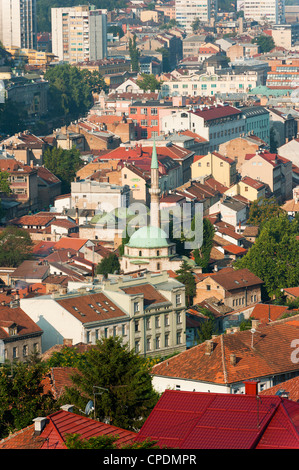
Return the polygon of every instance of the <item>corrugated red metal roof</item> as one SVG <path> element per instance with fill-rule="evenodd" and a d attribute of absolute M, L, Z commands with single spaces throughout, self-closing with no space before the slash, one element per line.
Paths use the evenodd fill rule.
<path fill-rule="evenodd" d="M 171 448 L 190 449 L 223 449 L 288 448 L 299 448 L 299 404 L 278 396 L 264 396 L 216 393 L 187 392 L 170 390 L 166 390 L 138 434 L 136 440 L 141 441 L 147 438 L 158 440 L 158 445 Z"/>

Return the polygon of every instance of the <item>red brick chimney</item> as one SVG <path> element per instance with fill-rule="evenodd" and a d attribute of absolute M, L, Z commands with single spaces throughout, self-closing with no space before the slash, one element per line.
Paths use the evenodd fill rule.
<path fill-rule="evenodd" d="M 259 381 L 257 380 L 247 380 L 249 381 L 244 381 L 245 387 L 245 394 L 248 395 L 258 395 L 258 385 Z"/>

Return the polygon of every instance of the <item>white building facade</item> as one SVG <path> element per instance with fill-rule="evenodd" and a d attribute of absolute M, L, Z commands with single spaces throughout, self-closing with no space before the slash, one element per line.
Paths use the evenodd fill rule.
<path fill-rule="evenodd" d="M 0 40 L 5 47 L 10 47 L 14 46 L 24 48 L 36 49 L 37 45 L 36 7 L 36 0 L 0 0 Z"/>
<path fill-rule="evenodd" d="M 107 10 L 97 10 L 93 9 L 89 6 L 78 6 L 66 8 L 51 8 L 52 37 L 52 52 L 57 56 L 60 61 L 65 61 L 71 63 L 100 60 L 107 56 Z"/>

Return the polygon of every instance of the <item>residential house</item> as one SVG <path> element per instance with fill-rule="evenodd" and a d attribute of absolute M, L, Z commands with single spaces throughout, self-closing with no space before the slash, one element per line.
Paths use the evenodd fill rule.
<path fill-rule="evenodd" d="M 291 346 L 292 342 L 297 342 L 298 334 L 298 315 L 290 319 L 281 320 L 267 325 L 259 324 L 255 331 L 247 330 L 227 333 L 216 336 L 208 340 L 156 365 L 152 369 L 153 386 L 160 393 L 168 389 L 187 391 L 205 392 L 225 394 L 241 394 L 245 392 L 245 381 L 252 380 L 258 380 L 257 393 L 267 389 L 299 375 L 299 366 L 296 357 L 296 346 Z"/>
<path fill-rule="evenodd" d="M 220 213 L 220 220 L 226 223 L 231 225 L 235 229 L 244 225 L 248 217 L 248 206 L 244 203 L 237 200 L 230 196 L 225 196 L 222 198 L 209 208 L 209 214 Z"/>
<path fill-rule="evenodd" d="M 295 186 L 297 187 L 293 188 L 293 198 L 288 200 L 281 206 L 283 210 L 287 212 L 289 216 L 294 217 L 299 211 L 299 186 Z"/>
<path fill-rule="evenodd" d="M 40 209 L 44 208 L 48 208 L 50 206 L 54 204 L 55 198 L 61 194 L 61 180 L 58 178 L 51 172 L 46 168 L 42 166 L 37 166 L 37 175 L 38 193 L 39 205 Z"/>
<path fill-rule="evenodd" d="M 73 208 L 84 209 L 89 209 L 102 212 L 109 212 L 110 210 L 122 207 L 128 207 L 130 198 L 130 189 L 128 185 L 122 186 L 115 185 L 108 183 L 103 183 L 95 181 L 85 180 L 81 181 L 76 181 L 71 183 L 71 196 L 72 200 L 71 205 Z"/>
<path fill-rule="evenodd" d="M 9 202 L 14 201 L 18 203 L 17 212 L 18 215 L 26 214 L 30 211 L 38 210 L 39 206 L 38 193 L 37 169 L 19 162 L 12 158 L 6 158 L 4 159 L 0 159 L 0 171 L 7 172 L 9 175 L 9 179 L 11 194 L 3 196 L 0 198 L 8 203 Z"/>
<path fill-rule="evenodd" d="M 269 111 L 261 106 L 245 106 L 240 108 L 245 119 L 245 135 L 253 135 L 259 138 L 267 144 L 265 145 L 270 145 L 270 124 Z"/>
<path fill-rule="evenodd" d="M 36 164 L 43 165 L 43 155 L 45 151 L 49 146 L 44 139 L 33 134 L 27 130 L 23 131 L 25 132 L 20 132 L 5 139 L 0 142 L 0 145 L 18 161 L 26 165 Z"/>
<path fill-rule="evenodd" d="M 73 412 L 74 407 L 69 405 L 63 405 L 61 409 L 45 417 L 37 417 L 33 419 L 34 423 L 21 430 L 14 433 L 0 441 L 0 449 L 33 449 L 37 450 L 44 449 L 50 450 L 51 449 L 68 449 L 66 445 L 66 438 L 68 434 L 79 434 L 82 439 L 95 438 L 101 436 L 116 436 L 116 445 L 120 447 L 133 442 L 136 436 L 136 433 L 95 420 L 87 416 L 83 416 Z"/>
<path fill-rule="evenodd" d="M 210 152 L 206 155 L 195 155 L 194 160 L 191 166 L 191 172 L 193 180 L 199 178 L 205 177 L 210 175 L 217 181 L 227 187 L 229 187 L 235 184 L 237 180 L 237 175 L 236 164 L 235 160 L 233 160 L 214 151 L 215 152 Z"/>
<path fill-rule="evenodd" d="M 259 277 L 255 275 L 246 268 L 243 269 L 235 270 L 229 273 L 230 274 L 220 271 L 215 274 L 208 276 L 196 284 L 196 294 L 194 298 L 194 303 L 199 303 L 210 297 L 215 297 L 231 308 L 235 310 L 240 307 L 246 307 L 261 302 L 261 289 L 263 282 Z"/>
<path fill-rule="evenodd" d="M 289 198 L 292 193 L 292 163 L 282 157 L 267 151 L 263 151 L 258 153 L 246 155 L 245 160 L 240 170 L 242 177 L 247 176 L 251 178 L 262 182 L 268 185 L 275 198 L 282 202 Z"/>
<path fill-rule="evenodd" d="M 277 151 L 278 155 L 286 158 L 291 161 L 294 165 L 299 166 L 299 138 L 298 140 L 297 135 L 296 133 L 296 137 L 292 139 L 278 147 Z"/>
<path fill-rule="evenodd" d="M 299 413 L 299 404 L 289 399 L 284 395 L 278 396 L 272 391 L 271 395 L 257 394 L 255 381 L 244 381 L 245 394 L 241 396 L 230 393 L 224 396 L 218 392 L 204 393 L 193 391 L 165 390 L 161 397 L 135 439 L 138 443 L 148 439 L 155 439 L 160 447 L 180 449 L 182 453 L 188 449 L 277 449 L 299 449 L 299 434 L 296 424 Z M 189 465 L 195 462 L 195 456 L 189 453 L 182 462 Z M 186 370 L 186 363 L 182 367 Z"/>
<path fill-rule="evenodd" d="M 2 363 L 5 360 L 12 362 L 15 360 L 23 362 L 26 362 L 31 354 L 35 352 L 41 353 L 41 340 L 43 332 L 41 328 L 19 307 L 19 300 L 16 299 L 11 301 L 8 305 L 3 302 L 1 303 L 0 314 L 0 339 L 2 343 L 3 349 L 0 354 L 5 356 L 0 358 Z"/>
<path fill-rule="evenodd" d="M 236 166 L 238 172 L 240 169 L 245 160 L 246 154 L 253 154 L 262 150 L 266 148 L 266 143 L 262 140 L 254 135 L 247 136 L 237 137 L 220 144 L 219 149 L 219 153 L 231 159 L 236 161 Z"/>
<path fill-rule="evenodd" d="M 269 107 L 268 110 L 270 114 L 270 128 L 273 132 L 274 138 L 277 144 L 277 148 L 282 146 L 296 137 L 297 137 L 298 128 L 297 121 L 293 115 L 290 112 L 282 111 L 278 108 Z"/>
<path fill-rule="evenodd" d="M 28 284 L 42 283 L 45 278 L 46 278 L 50 271 L 50 267 L 45 263 L 41 261 L 33 260 L 25 260 L 20 264 L 10 276 L 11 282 L 13 286 L 18 287 L 19 285 Z"/>
<path fill-rule="evenodd" d="M 266 185 L 262 182 L 246 176 L 230 187 L 225 193 L 228 196 L 233 197 L 237 195 L 240 195 L 245 198 L 251 202 L 255 201 L 259 199 L 264 199 L 266 196 Z"/>

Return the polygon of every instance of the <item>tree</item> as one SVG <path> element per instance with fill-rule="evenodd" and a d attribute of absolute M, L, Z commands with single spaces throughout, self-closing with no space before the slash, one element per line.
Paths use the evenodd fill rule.
<path fill-rule="evenodd" d="M 107 420 L 113 425 L 124 429 L 136 431 L 141 427 L 158 400 L 159 396 L 154 390 L 152 386 L 149 366 L 145 358 L 141 357 L 129 349 L 128 345 L 123 345 L 121 339 L 117 337 L 109 337 L 97 341 L 96 345 L 86 352 L 84 365 L 78 365 L 78 372 L 72 377 L 73 387 L 66 387 L 64 402 L 72 403 L 80 409 L 84 409 L 88 400 L 94 400 L 95 417 L 102 421 Z"/>
<path fill-rule="evenodd" d="M 151 92 L 155 92 L 155 90 L 159 90 L 161 86 L 161 82 L 160 81 L 156 79 L 154 74 L 146 74 L 144 73 L 140 75 L 142 78 L 136 81 L 136 83 L 141 89 L 145 91 L 150 90 Z"/>
<path fill-rule="evenodd" d="M 96 273 L 99 274 L 103 274 L 106 278 L 108 274 L 112 274 L 116 271 L 118 272 L 120 269 L 120 265 L 118 257 L 115 253 L 110 253 L 108 257 L 103 258 L 96 268 Z"/>
<path fill-rule="evenodd" d="M 84 364 L 85 357 L 85 353 L 79 353 L 77 349 L 73 347 L 65 346 L 59 351 L 54 351 L 50 358 L 48 359 L 47 363 L 49 368 L 56 367 L 76 367 L 80 364 Z"/>
<path fill-rule="evenodd" d="M 68 193 L 70 190 L 71 182 L 75 180 L 76 172 L 83 166 L 83 162 L 80 156 L 80 152 L 75 147 L 69 150 L 53 147 L 55 148 L 47 148 L 44 154 L 44 166 L 61 180 L 62 184 L 62 193 Z"/>
<path fill-rule="evenodd" d="M 0 171 L 0 193 L 1 193 L 5 196 L 6 196 L 10 195 L 12 191 L 11 190 L 9 180 L 9 173 L 4 171 Z M 1 198 L 0 200 L 0 218 L 2 218 L 4 216 L 5 212 L 2 207 L 1 204 Z"/>
<path fill-rule="evenodd" d="M 298 285 L 299 281 L 299 240 L 297 239 L 299 232 L 299 222 L 295 219 L 290 221 L 286 214 L 282 214 L 272 218 L 263 224 L 261 231 L 255 243 L 248 251 L 246 255 L 235 263 L 236 268 L 246 268 L 248 269 L 263 280 L 266 292 L 269 297 L 279 296 L 282 288 L 290 287 Z"/>
<path fill-rule="evenodd" d="M 4 266 L 15 267 L 19 266 L 24 260 L 31 258 L 33 244 L 29 233 L 25 230 L 21 228 L 14 226 L 7 226 L 0 234 L 0 266 Z"/>
<path fill-rule="evenodd" d="M 196 293 L 196 285 L 195 278 L 191 270 L 191 269 L 186 260 L 184 260 L 181 265 L 180 269 L 176 271 L 177 275 L 177 280 L 185 285 L 186 304 L 188 307 L 193 304 L 193 299 Z"/>
<path fill-rule="evenodd" d="M 158 48 L 156 51 L 161 53 L 162 55 L 162 66 L 163 72 L 169 72 L 171 69 L 171 67 L 169 55 L 169 49 L 165 47 L 160 47 L 162 48 Z"/>
<path fill-rule="evenodd" d="M 194 250 L 193 255 L 194 253 L 194 258 L 197 265 L 202 267 L 204 273 L 207 271 L 210 259 L 210 255 L 213 245 L 213 241 L 215 230 L 213 224 L 207 219 L 203 219 L 203 242 L 201 247 Z M 195 221 L 193 218 L 191 227 L 193 231 L 195 227 Z"/>
<path fill-rule="evenodd" d="M 53 117 L 63 117 L 67 120 L 71 120 L 79 117 L 85 114 L 90 108 L 93 103 L 93 97 L 92 93 L 94 89 L 95 81 L 99 84 L 100 76 L 97 72 L 94 74 L 85 70 L 81 70 L 75 66 L 65 63 L 49 68 L 45 74 L 45 78 L 49 83 L 49 114 Z"/>
<path fill-rule="evenodd" d="M 249 211 L 249 217 L 247 223 L 253 225 L 258 226 L 261 228 L 263 224 L 272 218 L 284 213 L 283 209 L 279 205 L 274 197 L 273 197 L 266 199 L 266 198 L 255 200 L 251 205 Z"/>
<path fill-rule="evenodd" d="M 260 46 L 262 54 L 263 53 L 268 52 L 272 50 L 275 46 L 275 43 L 272 37 L 267 35 L 261 35 L 254 38 L 253 38 L 251 42 Z"/>
<path fill-rule="evenodd" d="M 139 71 L 139 64 L 140 52 L 138 48 L 137 47 L 136 40 L 136 36 L 134 33 L 133 40 L 131 37 L 129 40 L 129 51 L 131 62 L 131 67 L 132 71 L 137 72 Z"/>
<path fill-rule="evenodd" d="M 42 381 L 47 370 L 46 363 L 40 361 L 30 357 L 27 363 L 20 362 L 3 364 L 0 368 L 0 436 L 2 439 L 11 433 L 24 428 L 31 424 L 33 419 L 39 416 L 46 416 L 58 408 L 52 396 L 44 393 Z"/>
<path fill-rule="evenodd" d="M 211 312 L 206 308 L 203 308 L 205 307 L 197 309 L 207 318 L 200 325 L 197 329 L 197 331 L 198 343 L 202 343 L 207 340 L 211 339 L 213 334 L 215 334 L 215 318 Z"/>
<path fill-rule="evenodd" d="M 76 434 L 66 434 L 66 445 L 68 449 L 106 449 L 104 450 L 111 449 L 127 449 L 125 450 L 133 449 L 159 449 L 160 447 L 156 445 L 156 441 L 148 439 L 141 442 L 134 442 L 126 444 L 119 446 L 117 443 L 119 436 L 115 435 L 110 436 L 108 435 L 104 435 L 88 438 L 90 439 L 83 439 L 80 435 Z"/>
<path fill-rule="evenodd" d="M 199 18 L 195 18 L 191 25 L 193 33 L 195 33 L 199 31 L 201 24 L 201 22 Z"/>

